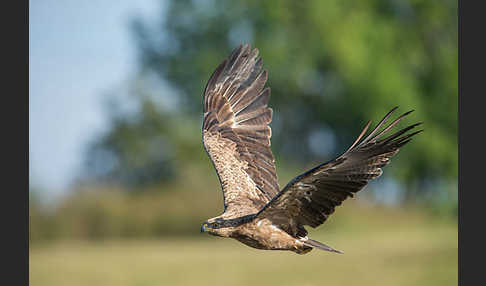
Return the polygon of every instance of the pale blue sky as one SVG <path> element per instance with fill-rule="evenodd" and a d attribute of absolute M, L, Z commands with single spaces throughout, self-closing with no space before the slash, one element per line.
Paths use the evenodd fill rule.
<path fill-rule="evenodd" d="M 31 182 L 44 188 L 46 197 L 54 198 L 66 191 L 69 184 L 81 167 L 83 147 L 99 132 L 103 132 L 106 122 L 102 108 L 103 93 L 121 85 L 134 74 L 136 69 L 136 51 L 129 25 L 131 19 L 138 15 L 152 19 L 161 12 L 159 2 L 155 0 L 106 0 L 102 1 L 46 0 L 31 0 L 29 13 L 29 169 Z"/>

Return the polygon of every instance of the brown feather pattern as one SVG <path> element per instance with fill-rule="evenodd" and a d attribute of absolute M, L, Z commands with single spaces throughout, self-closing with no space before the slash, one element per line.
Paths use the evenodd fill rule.
<path fill-rule="evenodd" d="M 249 45 L 240 45 L 232 54 L 219 65 L 209 80 L 204 92 L 203 145 L 213 163 L 221 183 L 225 200 L 225 211 L 233 205 L 237 205 L 241 208 L 246 208 L 244 203 L 250 204 L 250 208 L 260 209 L 278 193 L 279 189 L 274 162 L 274 157 L 270 148 L 271 128 L 268 126 L 272 119 L 272 109 L 267 106 L 270 95 L 270 88 L 263 88 L 268 78 L 267 71 L 261 72 L 262 62 L 257 49 L 251 50 Z M 226 169 L 235 167 L 216 162 L 229 154 L 223 154 L 221 147 L 227 148 L 223 151 L 232 155 L 224 159 L 236 162 L 241 170 L 237 171 L 231 171 Z M 249 177 L 250 183 L 241 182 L 241 171 Z"/>
<path fill-rule="evenodd" d="M 324 223 L 327 219 L 342 202 L 364 188 L 370 180 L 377 178 L 382 174 L 382 168 L 389 163 L 391 158 L 421 130 L 406 134 L 421 123 L 413 124 L 390 135 L 386 135 L 404 118 L 412 111 L 406 112 L 386 126 L 387 121 L 397 108 L 392 109 L 366 137 L 367 132 L 371 122 L 368 122 L 354 143 L 339 157 L 316 167 L 295 178 L 279 192 L 273 154 L 270 148 L 272 109 L 267 106 L 270 98 L 270 89 L 265 87 L 268 76 L 267 71 L 261 71 L 263 63 L 256 49 L 251 50 L 249 45 L 240 45 L 232 54 L 219 65 L 210 78 L 204 92 L 203 106 L 204 112 L 202 131 L 203 145 L 215 168 L 222 187 L 225 211 L 221 216 L 210 219 L 202 225 L 201 230 L 217 236 L 234 238 L 247 245 L 258 249 L 289 250 L 301 254 L 307 253 L 314 248 L 335 252 L 340 252 L 324 244 L 308 238 L 305 226 L 316 227 Z"/>
<path fill-rule="evenodd" d="M 412 111 L 407 112 L 399 117 L 381 131 L 378 131 L 397 108 L 394 108 L 389 112 L 370 134 L 365 139 L 361 140 L 371 123 L 366 125 L 360 135 L 347 151 L 337 158 L 314 168 L 295 178 L 258 213 L 256 217 L 267 218 L 291 235 L 304 236 L 308 233 L 303 226 L 307 225 L 314 228 L 325 222 L 329 215 L 333 213 L 336 207 L 349 197 L 351 197 L 366 186 L 369 180 L 379 177 L 382 173 L 382 169 L 399 150 L 399 148 L 409 142 L 412 136 L 418 134 L 421 130 L 405 135 L 403 134 L 422 123 L 414 124 L 400 130 L 384 139 L 380 139 Z"/>

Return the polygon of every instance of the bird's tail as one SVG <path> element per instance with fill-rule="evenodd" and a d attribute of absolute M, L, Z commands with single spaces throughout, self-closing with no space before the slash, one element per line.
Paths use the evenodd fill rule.
<path fill-rule="evenodd" d="M 327 251 L 332 252 L 343 254 L 343 252 L 335 249 L 329 246 L 315 240 L 309 239 L 307 239 L 303 241 L 304 245 L 314 248 Z"/>

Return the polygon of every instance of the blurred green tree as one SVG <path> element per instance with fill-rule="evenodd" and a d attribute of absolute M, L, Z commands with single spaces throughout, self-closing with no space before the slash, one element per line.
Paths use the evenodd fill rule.
<path fill-rule="evenodd" d="M 269 73 L 268 85 L 272 90 L 270 105 L 274 110 L 272 146 L 278 164 L 299 170 L 332 158 L 347 149 L 369 119 L 375 123 L 397 104 L 401 111 L 417 110 L 400 125 L 423 121 L 425 132 L 420 135 L 399 154 L 400 159 L 387 168 L 385 175 L 391 176 L 403 184 L 409 198 L 422 194 L 440 192 L 444 182 L 454 186 L 457 180 L 458 151 L 457 146 L 457 101 L 458 88 L 457 1 L 438 2 L 422 0 L 404 1 L 344 1 L 340 0 L 276 1 L 170 0 L 165 3 L 156 22 L 137 18 L 133 23 L 133 31 L 138 49 L 141 75 L 154 75 L 172 86 L 171 92 L 164 97 L 178 103 L 171 108 L 160 110 L 152 108 L 153 97 L 138 97 L 142 107 L 133 121 L 114 119 L 110 130 L 94 146 L 88 154 L 88 169 L 95 170 L 101 154 L 111 154 L 113 165 L 101 178 L 129 179 L 135 185 L 147 181 L 147 175 L 156 180 L 164 180 L 178 173 L 174 162 L 194 162 L 194 155 L 202 152 L 201 140 L 181 135 L 181 130 L 195 132 L 198 138 L 202 114 L 202 93 L 206 83 L 216 66 L 240 43 L 248 43 L 258 48 Z M 171 141 L 170 148 L 147 148 L 161 143 L 160 137 Z"/>

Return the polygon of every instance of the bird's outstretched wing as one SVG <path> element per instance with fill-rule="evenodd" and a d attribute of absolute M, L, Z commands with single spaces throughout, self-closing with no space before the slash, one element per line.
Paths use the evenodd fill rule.
<path fill-rule="evenodd" d="M 405 133 L 421 123 L 415 124 L 400 130 L 386 138 L 380 139 L 401 120 L 412 111 L 403 114 L 381 131 L 379 130 L 397 107 L 390 111 L 370 134 L 361 141 L 371 123 L 369 121 L 359 136 L 348 150 L 337 158 L 314 168 L 295 178 L 287 184 L 283 190 L 275 197 L 256 215 L 267 218 L 284 230 L 295 236 L 305 236 L 307 232 L 303 226 L 307 225 L 314 228 L 324 223 L 327 219 L 342 202 L 360 190 L 372 179 L 379 177 L 382 173 L 382 167 L 389 163 L 391 157 L 397 153 L 400 147 L 409 142 L 413 136 L 422 131 L 421 130 L 405 135 Z"/>
<path fill-rule="evenodd" d="M 209 80 L 204 92 L 204 112 L 202 132 L 204 147 L 215 167 L 221 184 L 224 197 L 225 213 L 231 213 L 235 215 L 254 213 L 260 209 L 273 197 L 278 193 L 279 189 L 274 163 L 274 157 L 270 148 L 271 129 L 268 125 L 272 119 L 272 109 L 267 106 L 270 95 L 270 88 L 263 88 L 267 80 L 267 71 L 261 72 L 262 62 L 257 49 L 251 50 L 249 45 L 240 45 L 232 54 L 219 65 Z"/>

